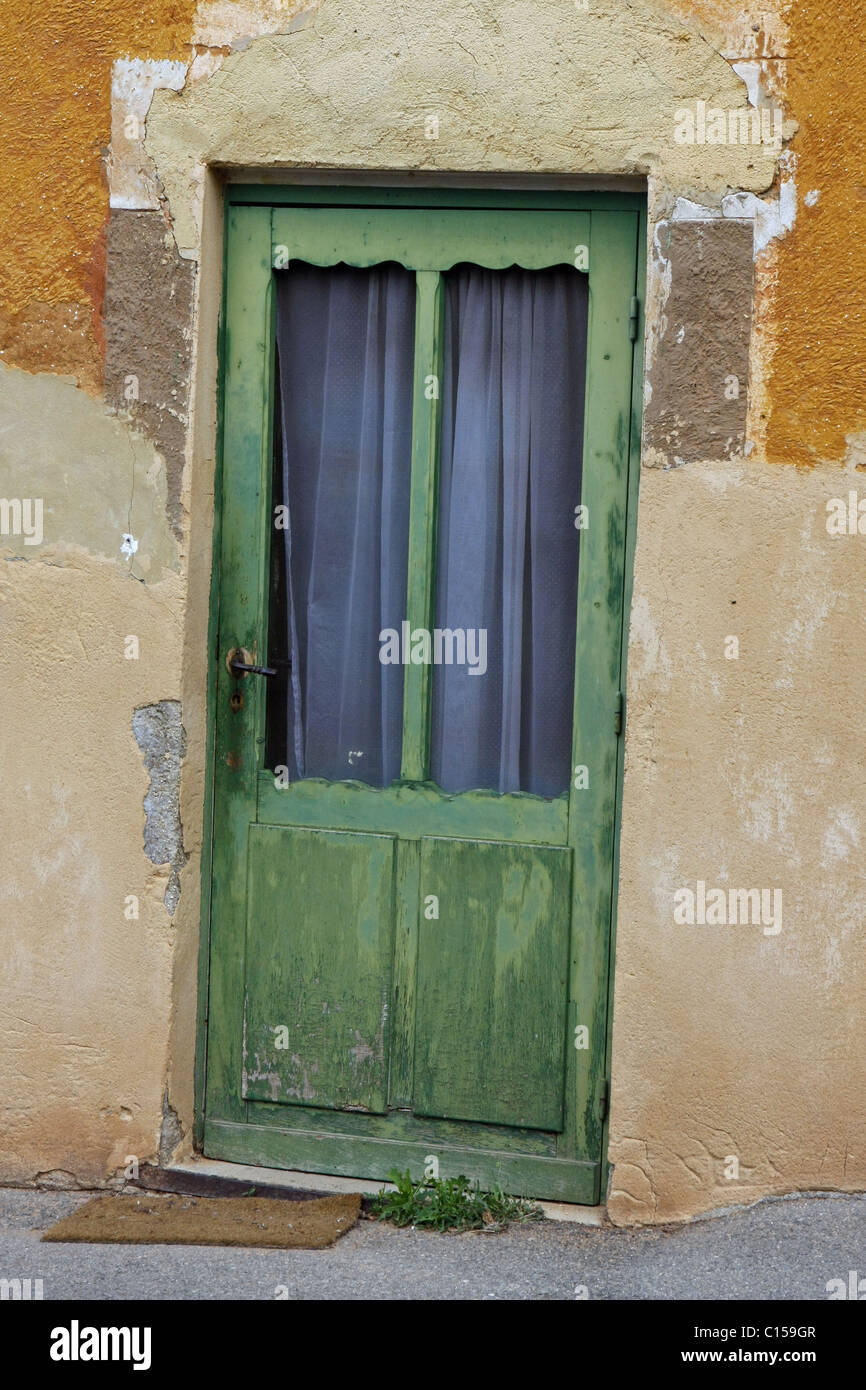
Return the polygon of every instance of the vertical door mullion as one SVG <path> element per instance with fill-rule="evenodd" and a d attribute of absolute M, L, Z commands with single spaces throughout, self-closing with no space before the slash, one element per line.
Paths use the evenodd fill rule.
<path fill-rule="evenodd" d="M 440 272 L 420 269 L 416 274 L 415 373 L 414 386 L 406 621 L 410 630 L 432 627 L 435 590 L 435 524 L 441 400 L 443 302 Z M 424 782 L 429 775 L 429 754 L 431 667 L 426 663 L 414 665 L 409 661 L 405 668 L 401 779 Z"/>

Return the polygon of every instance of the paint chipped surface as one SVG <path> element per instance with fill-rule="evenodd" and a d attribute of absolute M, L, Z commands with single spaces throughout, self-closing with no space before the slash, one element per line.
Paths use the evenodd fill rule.
<path fill-rule="evenodd" d="M 134 428 L 151 439 L 164 465 L 166 515 L 176 540 L 181 542 L 183 530 L 183 489 L 190 391 L 195 267 L 180 258 L 161 212 L 115 210 L 111 214 L 106 236 L 109 279 L 105 297 L 104 320 L 106 346 L 105 399 Z"/>
<path fill-rule="evenodd" d="M 4 254 L 0 263 L 0 350 L 6 361 L 33 371 L 60 371 L 73 376 L 91 393 L 99 393 L 103 350 L 101 317 L 105 278 L 103 230 L 109 209 L 105 159 L 111 139 L 111 71 L 115 58 L 186 61 L 195 0 L 68 0 L 52 9 L 49 23 L 34 22 L 31 0 L 5 0 L 0 38 L 0 107 L 4 114 L 4 158 L 0 167 L 0 216 L 4 230 Z"/>
<path fill-rule="evenodd" d="M 148 60 L 120 58 L 113 64 L 111 80 L 111 145 L 107 162 L 110 207 L 139 210 L 159 208 L 159 188 L 155 173 L 145 154 L 144 139 L 147 117 L 155 89 L 178 91 L 184 86 L 188 68 L 185 62 L 166 60 Z"/>
<path fill-rule="evenodd" d="M 765 251 L 773 239 L 782 237 L 793 228 L 796 218 L 797 200 L 795 179 L 791 177 L 781 179 L 779 196 L 760 198 L 753 193 L 739 191 L 726 194 L 718 206 L 700 204 L 691 199 L 680 197 L 676 200 L 672 215 L 672 222 L 709 222 L 727 218 L 742 221 L 751 221 L 754 226 L 754 257 Z"/>
<path fill-rule="evenodd" d="M 243 47 L 255 37 L 301 27 L 300 21 L 310 17 L 317 7 L 308 0 L 199 0 L 193 20 L 192 31 L 192 43 L 213 49 Z"/>
<path fill-rule="evenodd" d="M 180 894 L 179 876 L 187 858 L 183 846 L 183 832 L 180 818 L 179 793 L 181 766 L 186 750 L 186 738 L 181 719 L 180 701 L 167 700 L 135 710 L 132 722 L 133 731 L 151 779 L 150 786 L 144 800 L 145 823 L 144 830 L 144 850 L 153 864 L 169 866 L 169 877 L 164 900 L 170 915 L 175 912 Z"/>

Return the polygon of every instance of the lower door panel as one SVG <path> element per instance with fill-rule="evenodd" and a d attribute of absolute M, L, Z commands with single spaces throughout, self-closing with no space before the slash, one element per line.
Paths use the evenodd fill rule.
<path fill-rule="evenodd" d="M 245 964 L 243 1097 L 248 1100 L 383 1113 L 386 1109 L 394 919 L 394 840 L 391 836 L 254 825 L 249 830 L 247 922 Z"/>
<path fill-rule="evenodd" d="M 419 1114 L 556 1131 L 562 1130 L 571 900 L 571 849 L 435 838 L 421 841 L 421 881 L 422 909 L 419 930 L 415 1040 L 415 1109 Z"/>

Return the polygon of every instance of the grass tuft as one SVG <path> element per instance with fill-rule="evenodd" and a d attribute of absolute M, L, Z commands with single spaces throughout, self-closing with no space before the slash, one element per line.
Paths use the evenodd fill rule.
<path fill-rule="evenodd" d="M 503 1230 L 510 1225 L 543 1219 L 542 1209 L 526 1199 L 507 1195 L 499 1186 L 488 1192 L 481 1191 L 478 1183 L 470 1184 L 465 1176 L 447 1179 L 432 1178 L 413 1183 L 408 1169 L 403 1173 L 393 1168 L 387 1176 L 397 1189 L 392 1192 L 382 1191 L 371 1200 L 370 1211 L 374 1219 L 389 1222 L 399 1227 L 417 1227 L 443 1231 L 483 1230 L 491 1233 Z"/>

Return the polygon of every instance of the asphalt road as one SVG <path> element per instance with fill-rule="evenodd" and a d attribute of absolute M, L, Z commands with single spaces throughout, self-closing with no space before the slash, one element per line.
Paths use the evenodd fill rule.
<path fill-rule="evenodd" d="M 681 1299 L 828 1300 L 828 1281 L 848 1278 L 853 1269 L 866 1282 L 866 1197 L 829 1194 L 770 1200 L 743 1211 L 676 1227 L 625 1231 L 545 1221 L 498 1234 L 440 1235 L 392 1228 L 364 1219 L 332 1248 L 322 1251 L 275 1251 L 204 1247 L 40 1244 L 40 1233 L 92 1194 L 0 1189 L 0 1278 L 43 1279 L 43 1299 L 272 1300 L 279 1296 L 295 1300 L 573 1300 L 583 1288 L 589 1300 L 676 1300 Z"/>

